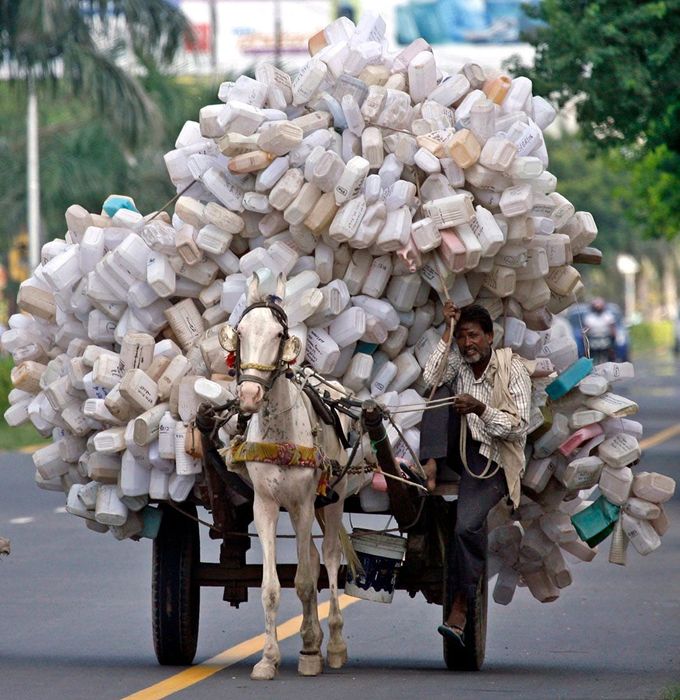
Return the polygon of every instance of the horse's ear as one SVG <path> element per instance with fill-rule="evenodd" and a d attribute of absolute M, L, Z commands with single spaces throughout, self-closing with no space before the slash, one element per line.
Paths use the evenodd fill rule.
<path fill-rule="evenodd" d="M 283 273 L 279 273 L 277 277 L 276 288 L 276 295 L 279 299 L 283 300 L 285 298 L 285 294 L 286 282 L 285 277 Z"/>
<path fill-rule="evenodd" d="M 237 335 L 235 329 L 228 324 L 225 324 L 220 330 L 218 334 L 218 340 L 223 349 L 229 352 L 234 352 L 236 349 Z"/>
<path fill-rule="evenodd" d="M 292 335 L 285 342 L 282 355 L 283 362 L 288 363 L 294 362 L 297 358 L 302 348 L 302 343 L 299 337 Z"/>
<path fill-rule="evenodd" d="M 260 280 L 256 270 L 248 279 L 247 286 L 247 303 L 250 304 L 260 301 L 260 290 L 259 292 Z"/>

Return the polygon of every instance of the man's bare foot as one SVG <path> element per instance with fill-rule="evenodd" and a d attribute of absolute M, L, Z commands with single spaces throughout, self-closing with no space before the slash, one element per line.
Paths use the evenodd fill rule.
<path fill-rule="evenodd" d="M 422 465 L 426 478 L 426 487 L 429 492 L 434 492 L 436 485 L 436 478 L 437 466 L 435 458 L 430 458 Z"/>
<path fill-rule="evenodd" d="M 464 594 L 456 593 L 452 607 L 446 622 L 448 626 L 461 632 L 464 630 L 466 622 L 467 606 L 467 602 Z"/>

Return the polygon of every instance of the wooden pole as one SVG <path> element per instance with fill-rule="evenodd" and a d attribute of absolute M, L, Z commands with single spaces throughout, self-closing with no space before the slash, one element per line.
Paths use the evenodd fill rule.
<path fill-rule="evenodd" d="M 395 476 L 400 476 L 392 451 L 383 422 L 384 415 L 381 407 L 373 399 L 365 400 L 362 406 L 362 424 L 371 441 L 378 464 L 383 472 Z M 400 529 L 405 530 L 414 525 L 418 516 L 417 499 L 413 489 L 403 482 L 387 478 L 387 483 L 391 512 L 394 516 Z"/>

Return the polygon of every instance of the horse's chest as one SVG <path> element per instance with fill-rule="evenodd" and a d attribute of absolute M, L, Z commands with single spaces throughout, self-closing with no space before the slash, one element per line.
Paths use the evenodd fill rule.
<path fill-rule="evenodd" d="M 251 428 L 248 435 L 250 440 L 265 440 L 269 442 L 291 442 L 307 446 L 313 446 L 313 433 L 308 413 L 304 406 L 301 402 L 290 411 L 290 404 L 286 404 L 282 401 L 270 401 L 267 407 L 257 415 L 253 417 Z"/>

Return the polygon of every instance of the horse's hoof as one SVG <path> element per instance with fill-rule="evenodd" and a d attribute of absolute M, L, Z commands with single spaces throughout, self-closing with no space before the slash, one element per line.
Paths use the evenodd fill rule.
<path fill-rule="evenodd" d="M 343 667 L 347 662 L 348 658 L 347 649 L 337 651 L 333 651 L 327 650 L 327 662 L 329 667 L 333 669 L 339 669 Z"/>
<path fill-rule="evenodd" d="M 298 673 L 303 676 L 317 676 L 323 672 L 323 658 L 320 653 L 314 654 L 307 654 L 302 652 L 299 654 Z"/>
<path fill-rule="evenodd" d="M 271 680 L 276 676 L 277 668 L 272 662 L 263 659 L 254 666 L 250 676 L 252 680 Z"/>

